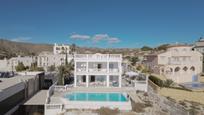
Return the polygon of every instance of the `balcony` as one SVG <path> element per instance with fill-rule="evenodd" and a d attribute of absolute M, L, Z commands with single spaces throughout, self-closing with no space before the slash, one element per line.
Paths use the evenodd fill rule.
<path fill-rule="evenodd" d="M 115 68 L 113 69 L 109 69 L 109 72 L 108 69 L 104 68 L 104 69 L 93 68 L 89 68 L 88 71 L 88 73 L 119 73 L 120 72 L 119 69 Z M 87 73 L 87 72 L 86 68 L 77 68 L 76 71 L 78 73 Z"/>
<path fill-rule="evenodd" d="M 122 55 L 120 54 L 75 54 L 74 59 L 77 60 L 92 60 L 90 61 L 95 60 L 122 60 Z"/>
<path fill-rule="evenodd" d="M 190 61 L 168 61 L 168 64 L 171 65 L 186 65 L 190 64 L 190 65 L 194 62 Z"/>

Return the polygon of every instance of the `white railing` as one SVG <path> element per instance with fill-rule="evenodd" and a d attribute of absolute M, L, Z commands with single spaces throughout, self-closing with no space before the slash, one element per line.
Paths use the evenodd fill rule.
<path fill-rule="evenodd" d="M 67 90 L 67 88 L 70 88 L 74 86 L 72 85 L 63 85 L 65 86 L 61 85 L 57 85 L 54 87 L 54 91 L 63 92 Z"/>
<path fill-rule="evenodd" d="M 47 92 L 46 104 L 47 103 L 51 102 L 50 101 L 50 97 L 53 95 L 55 86 L 57 84 L 57 80 L 52 86 L 50 86 Z"/>
<path fill-rule="evenodd" d="M 61 109 L 62 110 L 63 105 L 61 104 L 45 104 L 45 108 L 46 110 L 51 109 Z"/>
<path fill-rule="evenodd" d="M 120 54 L 75 54 L 74 59 L 81 59 L 85 60 L 83 59 L 88 60 L 100 60 L 115 59 L 120 59 L 121 60 L 122 59 L 122 55 Z"/>
<path fill-rule="evenodd" d="M 88 69 L 89 72 L 107 72 L 107 69 L 103 69 L 93 68 L 92 69 Z"/>
<path fill-rule="evenodd" d="M 119 72 L 119 69 L 109 69 L 109 71 L 110 73 Z"/>
<path fill-rule="evenodd" d="M 108 69 L 100 69 L 96 68 L 92 68 L 87 70 L 89 71 L 87 72 L 108 72 Z M 115 73 L 120 72 L 119 69 L 109 69 L 109 73 Z M 86 69 L 82 68 L 77 68 L 76 71 L 78 72 L 82 72 L 82 73 L 86 72 Z"/>
<path fill-rule="evenodd" d="M 66 86 L 60 85 L 62 86 L 58 85 L 54 87 L 54 90 L 57 91 L 66 91 Z"/>

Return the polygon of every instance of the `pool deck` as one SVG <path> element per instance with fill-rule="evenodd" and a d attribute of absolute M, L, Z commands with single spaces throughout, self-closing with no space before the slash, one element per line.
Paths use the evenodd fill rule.
<path fill-rule="evenodd" d="M 25 105 L 44 105 L 46 100 L 47 92 L 47 90 L 41 90 L 38 92 L 32 97 L 30 99 L 23 104 Z"/>
<path fill-rule="evenodd" d="M 69 92 L 119 92 L 124 93 L 124 92 L 128 94 L 131 98 L 132 99 L 136 102 L 140 102 L 141 101 L 136 94 L 136 90 L 134 88 L 130 87 L 114 88 L 108 88 L 100 87 L 102 88 L 98 87 L 97 88 L 95 87 L 78 87 L 74 88 L 69 88 L 65 91 L 55 91 L 53 95 L 51 96 L 50 100 L 50 104 L 55 104 L 53 103 L 61 104 L 63 103 L 62 99 L 59 98 L 62 98 L 64 95 L 65 94 Z"/>
<path fill-rule="evenodd" d="M 119 110 L 124 111 L 128 111 L 132 110 L 132 105 L 131 103 L 132 101 L 140 103 L 141 101 L 141 100 L 136 93 L 136 89 L 134 87 L 130 87 L 114 88 L 115 87 L 110 88 L 106 87 L 107 88 L 101 87 L 74 87 L 76 88 L 71 87 L 73 88 L 68 88 L 65 90 L 56 90 L 50 98 L 49 104 L 46 104 L 45 107 L 45 114 L 50 115 L 54 115 L 58 113 L 63 113 L 68 110 L 76 109 L 83 110 L 81 109 L 90 110 L 94 110 L 99 109 L 102 107 L 106 107 L 112 109 L 118 108 Z M 71 92 L 98 92 L 102 93 L 105 92 L 110 93 L 114 92 L 121 93 L 127 93 L 131 99 L 126 102 L 111 102 L 87 101 L 70 101 L 64 98 L 64 96 L 66 93 L 70 93 Z M 56 108 L 54 109 L 49 109 L 51 108 Z"/>

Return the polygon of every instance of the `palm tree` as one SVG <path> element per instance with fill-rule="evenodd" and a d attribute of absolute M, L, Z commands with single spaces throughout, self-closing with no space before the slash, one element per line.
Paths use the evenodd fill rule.
<path fill-rule="evenodd" d="M 71 53 L 73 54 L 76 50 L 76 45 L 74 44 L 72 44 L 70 50 L 71 48 Z"/>
<path fill-rule="evenodd" d="M 69 63 L 64 65 L 62 65 L 58 67 L 59 75 L 58 84 L 60 85 L 64 85 L 64 81 L 65 77 L 70 77 L 71 76 L 74 69 L 74 66 L 72 62 Z"/>

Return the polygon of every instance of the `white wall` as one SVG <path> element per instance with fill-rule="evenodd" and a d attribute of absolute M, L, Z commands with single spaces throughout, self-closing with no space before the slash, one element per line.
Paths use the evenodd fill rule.
<path fill-rule="evenodd" d="M 192 80 L 192 76 L 195 75 L 200 74 L 202 71 L 202 62 L 203 56 L 200 52 L 196 51 L 193 51 L 191 47 L 187 46 L 181 46 L 177 47 L 174 47 L 170 48 L 164 53 L 159 54 L 158 57 L 158 65 L 160 65 L 160 72 L 162 68 L 164 71 L 165 72 L 159 73 L 164 75 L 166 76 L 170 79 L 174 80 L 176 82 L 180 83 L 187 82 L 191 82 Z M 175 68 L 176 68 L 178 67 L 180 68 L 179 72 L 175 72 Z M 171 68 L 172 71 L 171 72 L 167 74 L 166 71 L 170 71 L 167 69 Z M 190 69 L 191 67 L 195 67 L 195 71 L 191 71 Z M 186 71 L 184 71 L 183 68 L 186 67 L 189 69 Z"/>

